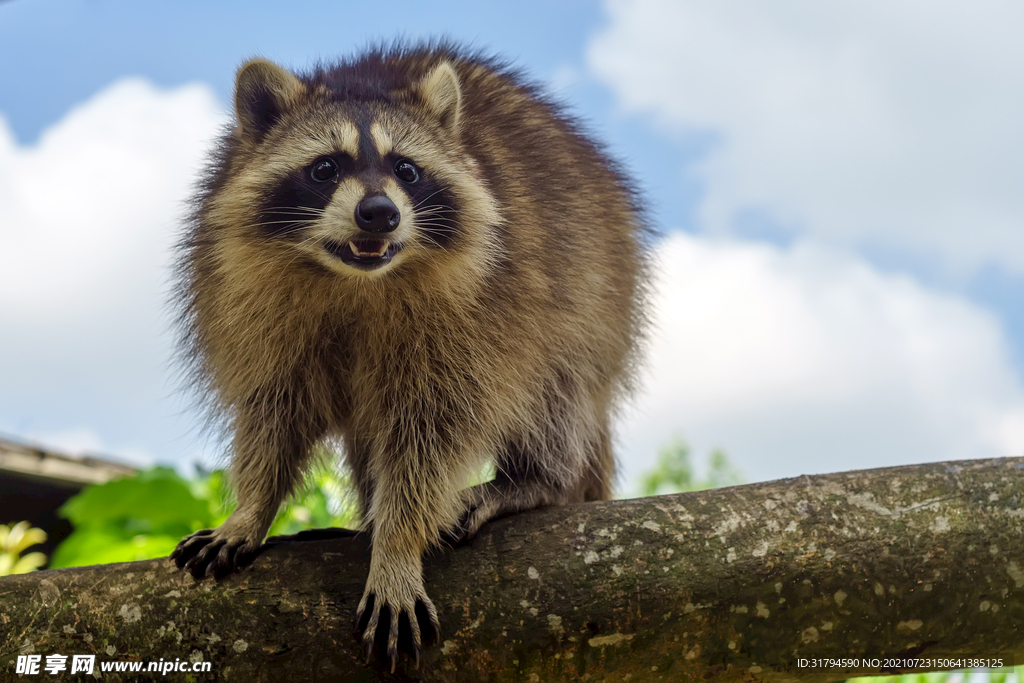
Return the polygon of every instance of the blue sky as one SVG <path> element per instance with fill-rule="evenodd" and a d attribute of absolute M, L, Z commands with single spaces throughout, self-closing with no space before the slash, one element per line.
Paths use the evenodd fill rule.
<path fill-rule="evenodd" d="M 665 147 L 665 139 L 633 117 L 616 116 L 614 96 L 586 76 L 584 51 L 587 40 L 605 19 L 600 4 L 568 1 L 505 3 L 451 2 L 439 5 L 408 2 L 389 4 L 384 16 L 369 3 L 308 3 L 239 2 L 165 4 L 120 2 L 42 2 L 8 2 L 0 8 L 0 56 L 13 60 L 21 55 L 18 68 L 0 71 L 0 108 L 20 143 L 30 143 L 71 108 L 120 78 L 140 75 L 159 87 L 170 88 L 197 81 L 209 85 L 226 105 L 232 92 L 235 69 L 248 57 L 259 55 L 296 69 L 354 52 L 377 41 L 429 39 L 444 36 L 509 58 L 537 79 L 553 83 L 552 92 L 590 123 L 617 156 L 635 168 L 661 168 L 661 173 L 650 173 L 645 186 L 657 212 L 670 209 L 678 216 L 685 216 L 697 188 L 678 189 L 684 183 L 683 162 L 699 150 L 688 144 Z"/>
<path fill-rule="evenodd" d="M 298 70 L 381 39 L 447 36 L 512 58 L 566 103 L 635 175 L 665 236 L 656 255 L 661 270 L 646 389 L 619 425 L 625 491 L 674 432 L 688 438 L 700 453 L 722 446 L 752 479 L 952 458 L 1024 453 L 1024 192 L 1024 128 L 1016 120 L 1024 109 L 1024 53 L 1009 28 L 1022 12 L 1012 2 L 982 1 L 967 13 L 922 2 L 818 4 L 794 0 L 768 5 L 663 1 L 476 3 L 149 3 L 16 0 L 0 5 L 0 216 L 0 339 L 0 432 L 58 447 L 105 452 L 137 462 L 212 460 L 219 447 L 198 435 L 196 415 L 174 391 L 168 320 L 162 312 L 171 242 L 195 172 L 227 108 L 237 65 L 257 54 Z"/>

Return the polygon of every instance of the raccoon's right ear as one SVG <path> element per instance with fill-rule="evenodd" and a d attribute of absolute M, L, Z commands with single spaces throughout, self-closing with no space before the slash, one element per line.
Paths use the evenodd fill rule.
<path fill-rule="evenodd" d="M 452 133 L 458 132 L 460 110 L 462 97 L 458 74 L 448 61 L 442 61 L 433 68 L 420 82 L 418 87 L 419 93 L 427 107 L 438 119 L 442 125 Z"/>
<path fill-rule="evenodd" d="M 286 110 L 305 90 L 303 83 L 290 72 L 267 60 L 257 59 L 248 62 L 239 69 L 236 79 L 235 100 L 235 107 L 240 133 L 243 138 L 257 142 L 264 137 Z"/>

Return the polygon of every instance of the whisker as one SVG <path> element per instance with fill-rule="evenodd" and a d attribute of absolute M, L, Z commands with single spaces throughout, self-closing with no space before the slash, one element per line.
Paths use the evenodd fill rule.
<path fill-rule="evenodd" d="M 420 232 L 418 236 L 419 239 L 433 246 L 442 251 L 448 252 L 448 249 L 439 243 L 432 237 L 428 233 L 424 233 Z"/>
<path fill-rule="evenodd" d="M 434 207 L 416 212 L 416 215 L 423 216 L 431 216 L 457 213 L 456 210 L 445 207 Z"/>
<path fill-rule="evenodd" d="M 298 206 L 276 206 L 274 207 L 267 207 L 263 210 L 266 212 L 286 212 L 290 211 L 299 212 L 306 212 L 316 214 L 322 214 L 327 210 L 314 207 Z"/>
<path fill-rule="evenodd" d="M 436 226 L 426 225 L 424 226 L 419 226 L 419 231 L 435 237 L 442 237 L 448 235 L 454 235 L 457 231 L 449 226 L 444 225 Z"/>
<path fill-rule="evenodd" d="M 440 216 L 425 216 L 427 217 L 417 216 L 415 222 L 416 224 L 439 223 L 454 223 L 455 221 L 454 217 Z"/>
<path fill-rule="evenodd" d="M 425 228 L 444 229 L 453 232 L 457 232 L 457 225 L 451 221 L 440 219 L 433 221 L 418 221 L 414 224 L 418 227 Z"/>
<path fill-rule="evenodd" d="M 300 231 L 313 225 L 315 221 L 326 213 L 325 209 L 303 206 L 274 206 L 264 209 L 259 216 L 269 220 L 261 220 L 248 227 L 271 229 L 279 233 L 292 233 Z M 287 226 L 284 230 L 273 226 Z"/>
<path fill-rule="evenodd" d="M 417 209 L 425 204 L 429 200 L 438 194 L 448 189 L 443 187 L 437 190 L 426 197 L 418 201 L 414 205 L 414 209 Z"/>
<path fill-rule="evenodd" d="M 322 238 L 318 236 L 312 235 L 303 238 L 297 241 L 287 243 L 292 247 L 289 257 L 283 258 L 283 250 L 273 250 L 266 254 L 263 258 L 253 261 L 252 265 L 263 266 L 272 263 L 277 263 L 286 267 L 290 266 L 296 261 L 306 254 L 302 251 L 302 247 L 309 246 L 320 242 Z M 259 224 L 250 223 L 243 226 L 247 229 L 259 227 Z"/>

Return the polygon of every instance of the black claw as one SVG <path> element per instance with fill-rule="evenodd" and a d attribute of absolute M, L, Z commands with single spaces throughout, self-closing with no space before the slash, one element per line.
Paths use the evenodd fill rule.
<path fill-rule="evenodd" d="M 371 593 L 367 597 L 367 601 L 365 606 L 362 611 L 357 614 L 357 630 L 361 635 L 365 632 L 371 618 L 374 608 L 375 594 Z"/>
<path fill-rule="evenodd" d="M 194 579 L 198 580 L 205 577 L 206 569 L 208 564 L 205 553 L 201 552 L 184 565 L 184 570 L 190 573 Z"/>
<path fill-rule="evenodd" d="M 262 547 L 253 547 L 247 543 L 240 546 L 235 553 L 233 563 L 235 568 L 240 569 L 249 565 L 262 552 Z"/>
<path fill-rule="evenodd" d="M 412 627 L 409 613 L 403 611 L 399 616 L 398 631 L 397 649 L 409 655 L 414 660 L 414 667 L 418 669 L 420 657 L 420 645 L 416 640 Z"/>
<path fill-rule="evenodd" d="M 460 545 L 466 538 L 465 530 L 460 527 L 458 527 L 444 531 L 441 536 L 441 539 L 444 544 L 454 547 Z"/>
<path fill-rule="evenodd" d="M 442 538 L 449 546 L 455 547 L 468 544 L 476 535 L 475 531 L 470 533 L 471 520 L 478 510 L 477 505 L 469 508 L 464 512 L 455 526 L 451 529 L 442 532 Z"/>
<path fill-rule="evenodd" d="M 381 605 L 374 641 L 376 647 L 379 652 L 386 653 L 388 650 L 388 643 L 392 613 L 389 605 L 385 603 Z"/>
<path fill-rule="evenodd" d="M 404 643 L 410 644 L 414 642 L 413 639 L 409 615 L 404 611 L 399 614 L 398 631 L 398 638 L 399 648 Z M 404 650 L 410 653 L 411 655 L 411 650 Z"/>
<path fill-rule="evenodd" d="M 179 569 L 184 567 L 187 562 L 195 556 L 202 544 L 197 544 L 195 536 L 203 532 L 196 532 L 198 533 L 184 539 L 180 542 L 170 556 L 175 562 Z"/>
<path fill-rule="evenodd" d="M 445 541 L 452 547 L 456 547 L 467 544 L 476 535 L 469 533 L 468 529 L 470 513 L 466 513 L 460 520 L 455 527 L 444 534 Z"/>
<path fill-rule="evenodd" d="M 440 626 L 435 616 L 432 616 L 426 606 L 421 600 L 417 600 L 415 604 L 415 613 L 420 629 L 422 646 L 428 647 L 440 642 Z"/>
<path fill-rule="evenodd" d="M 198 532 L 181 541 L 172 553 L 171 558 L 178 568 L 190 573 L 197 580 L 210 576 L 220 579 L 228 574 L 249 564 L 259 553 L 262 548 L 258 546 L 254 547 L 246 540 L 227 541 L 216 536 L 213 530 L 206 529 Z"/>
<path fill-rule="evenodd" d="M 207 529 L 199 531 L 184 539 L 180 542 L 170 556 L 179 569 L 184 568 L 192 560 L 196 557 L 209 541 L 206 537 L 212 534 L 212 530 Z"/>
<path fill-rule="evenodd" d="M 358 634 L 364 644 L 367 664 L 374 660 L 374 654 L 382 667 L 387 667 L 394 672 L 400 652 L 409 656 L 415 669 L 419 669 L 422 657 L 423 647 L 439 643 L 440 629 L 436 616 L 432 615 L 423 600 L 416 600 L 413 613 L 399 610 L 386 603 L 381 604 L 378 610 L 378 617 L 372 634 L 368 632 L 375 607 L 376 597 L 373 593 L 367 595 L 366 605 L 357 615 L 357 625 Z M 392 619 L 397 619 L 398 636 L 394 647 L 390 646 L 390 638 Z M 414 622 L 420 633 L 420 643 L 416 640 L 413 627 Z"/>
<path fill-rule="evenodd" d="M 217 554 L 224 545 L 225 541 L 213 541 L 204 546 L 195 559 L 196 561 L 194 577 L 199 578 L 204 578 L 210 575 L 211 565 L 215 566 Z"/>
<path fill-rule="evenodd" d="M 212 571 L 213 577 L 217 580 L 219 580 L 231 573 L 234 569 L 233 565 L 229 562 L 223 562 L 219 557 L 212 562 L 208 571 Z"/>

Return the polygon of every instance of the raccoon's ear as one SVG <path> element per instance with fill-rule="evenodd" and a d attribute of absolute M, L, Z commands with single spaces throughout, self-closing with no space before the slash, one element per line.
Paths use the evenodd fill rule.
<path fill-rule="evenodd" d="M 455 70 L 449 62 L 443 60 L 433 68 L 430 73 L 421 80 L 418 87 L 420 95 L 427 107 L 440 121 L 442 125 L 454 134 L 458 132 L 459 119 L 461 102 L 461 92 L 459 78 Z"/>
<path fill-rule="evenodd" d="M 236 79 L 235 98 L 235 109 L 239 127 L 242 137 L 258 142 L 280 118 L 283 113 L 298 97 L 306 89 L 301 81 L 288 71 L 267 60 L 256 59 L 248 62 L 239 69 Z"/>

